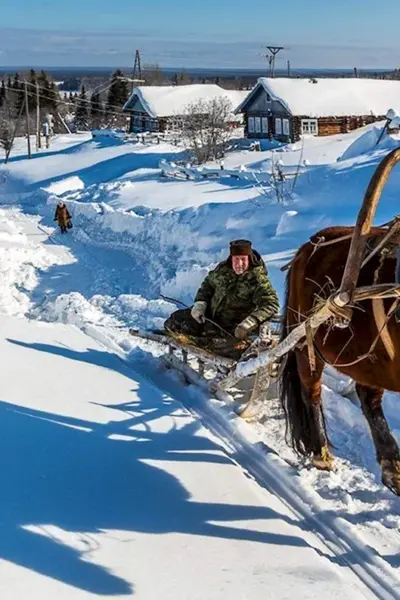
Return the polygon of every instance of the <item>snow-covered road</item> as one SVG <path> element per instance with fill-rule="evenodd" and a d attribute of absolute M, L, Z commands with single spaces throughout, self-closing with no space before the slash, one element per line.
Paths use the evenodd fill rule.
<path fill-rule="evenodd" d="M 0 567 L 0 598 L 25 600 L 28 590 L 32 598 L 134 596 L 144 600 L 155 598 L 302 598 L 330 597 L 400 599 L 400 500 L 383 487 L 368 428 L 358 403 L 339 395 L 351 386 L 332 369 L 324 380 L 323 397 L 330 437 L 335 446 L 336 471 L 325 474 L 299 462 L 285 442 L 280 402 L 269 400 L 260 422 L 249 425 L 236 418 L 231 404 L 218 403 L 161 366 L 157 358 L 161 348 L 126 335 L 127 326 L 158 327 L 176 306 L 161 298 L 161 293 L 189 303 L 209 267 L 225 256 L 228 241 L 234 237 L 250 237 L 267 261 L 272 281 L 282 296 L 284 275 L 279 270 L 309 233 L 326 224 L 345 223 L 354 218 L 362 191 L 386 146 L 368 153 L 368 131 L 307 141 L 304 150 L 312 164 L 308 173 L 300 178 L 290 207 L 234 181 L 206 182 L 168 181 L 158 178 L 157 159 L 176 154 L 177 148 L 89 141 L 88 136 L 59 136 L 51 151 L 30 161 L 23 159 L 24 140 L 18 140 L 20 155 L 0 171 L 0 212 L 0 340 L 4 376 L 1 396 L 4 491 L 0 500 L 3 558 Z M 74 215 L 73 235 L 61 236 L 53 229 L 54 206 L 63 197 Z M 385 412 L 394 434 L 400 442 L 399 396 L 385 394 Z M 232 153 L 228 160 L 235 169 L 243 162 L 261 168 L 271 153 Z M 384 217 L 395 213 L 399 183 L 395 173 L 382 203 Z M 296 164 L 303 148 L 295 145 L 281 149 L 285 164 Z M 337 161 L 343 153 L 360 153 L 360 144 L 365 155 Z"/>
<path fill-rule="evenodd" d="M 356 599 L 374 597 L 349 569 L 336 563 L 337 557 L 280 498 L 262 487 L 236 462 L 225 441 L 212 433 L 167 392 L 156 387 L 133 367 L 73 326 L 28 320 L 22 315 L 0 317 L 0 347 L 3 374 L 0 406 L 2 474 L 2 493 L 0 497 L 0 596 L 9 600 L 27 598 L 74 598 L 134 596 L 143 599 L 238 599 L 330 598 Z M 14 231 L 0 246 L 0 264 L 23 251 L 25 262 L 20 262 L 19 271 L 24 272 L 40 256 L 47 266 L 71 261 L 70 251 L 47 241 L 35 218 L 29 218 L 13 210 L 2 210 L 1 230 Z M 20 293 L 38 301 L 38 287 Z"/>

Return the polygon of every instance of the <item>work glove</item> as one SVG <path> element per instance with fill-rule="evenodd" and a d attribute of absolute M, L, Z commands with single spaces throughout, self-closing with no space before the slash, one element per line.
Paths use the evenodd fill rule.
<path fill-rule="evenodd" d="M 243 320 L 236 328 L 234 334 L 237 339 L 242 340 L 246 339 L 251 331 L 257 327 L 258 323 L 257 318 L 249 316 Z"/>
<path fill-rule="evenodd" d="M 191 315 L 198 323 L 203 324 L 205 321 L 205 316 L 207 305 L 207 303 L 203 301 L 198 301 L 196 302 L 195 302 L 191 310 Z"/>

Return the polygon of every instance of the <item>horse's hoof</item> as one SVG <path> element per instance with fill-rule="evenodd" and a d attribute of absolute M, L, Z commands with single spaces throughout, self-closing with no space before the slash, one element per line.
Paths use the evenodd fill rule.
<path fill-rule="evenodd" d="M 396 495 L 400 496 L 400 461 L 396 460 L 391 461 L 389 460 L 381 460 L 382 476 L 382 483 L 392 491 Z"/>
<path fill-rule="evenodd" d="M 320 456 L 322 455 L 317 455 L 312 458 L 312 462 L 313 466 L 320 470 L 328 471 L 332 471 L 334 467 L 334 462 L 332 456 L 332 460 L 325 460 Z"/>
<path fill-rule="evenodd" d="M 332 471 L 334 467 L 334 457 L 329 451 L 327 447 L 323 447 L 320 454 L 315 454 L 312 458 L 312 463 L 317 469 L 327 471 Z"/>

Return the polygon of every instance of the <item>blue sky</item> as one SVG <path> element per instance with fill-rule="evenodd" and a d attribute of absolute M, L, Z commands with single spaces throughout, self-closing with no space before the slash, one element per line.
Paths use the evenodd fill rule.
<path fill-rule="evenodd" d="M 263 47 L 267 42 L 286 46 L 287 50 L 282 54 L 278 66 L 284 67 L 289 58 L 293 67 L 363 67 L 390 68 L 400 66 L 400 40 L 397 15 L 399 0 L 267 0 L 198 0 L 60 0 L 6 0 L 1 8 L 0 35 L 0 65 L 9 66 L 129 66 L 132 62 L 132 56 L 136 47 L 141 50 L 144 62 L 176 67 L 225 67 L 258 68 L 266 64 L 262 57 Z"/>

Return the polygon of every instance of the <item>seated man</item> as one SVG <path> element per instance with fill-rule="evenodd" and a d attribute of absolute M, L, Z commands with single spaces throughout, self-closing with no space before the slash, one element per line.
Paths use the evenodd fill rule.
<path fill-rule="evenodd" d="M 278 297 L 268 277 L 266 266 L 258 252 L 252 249 L 251 242 L 244 240 L 237 240 L 230 243 L 230 256 L 207 275 L 196 295 L 194 306 L 190 309 L 178 310 L 171 315 L 165 324 L 165 331 L 172 334 L 185 334 L 191 336 L 226 337 L 235 338 L 240 341 L 245 340 L 251 332 L 257 333 L 260 325 L 278 313 L 279 307 Z"/>

